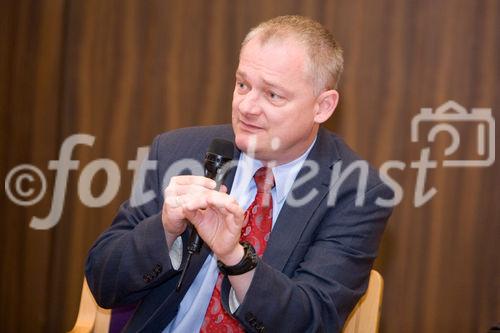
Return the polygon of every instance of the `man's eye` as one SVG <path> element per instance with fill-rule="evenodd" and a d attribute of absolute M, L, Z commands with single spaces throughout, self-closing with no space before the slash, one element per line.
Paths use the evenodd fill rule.
<path fill-rule="evenodd" d="M 274 100 L 278 100 L 282 98 L 281 96 L 271 91 L 270 93 L 269 91 L 269 97 Z"/>
<path fill-rule="evenodd" d="M 237 85 L 239 89 L 245 89 L 246 87 L 246 85 L 242 82 L 237 82 Z"/>

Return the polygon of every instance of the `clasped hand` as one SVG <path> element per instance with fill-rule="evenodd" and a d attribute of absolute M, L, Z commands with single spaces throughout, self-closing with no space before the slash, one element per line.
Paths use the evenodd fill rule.
<path fill-rule="evenodd" d="M 162 211 L 162 221 L 167 237 L 167 243 L 169 238 L 175 239 L 186 230 L 188 220 L 195 227 L 199 235 L 221 261 L 229 265 L 237 263 L 242 257 L 243 249 L 239 243 L 244 216 L 244 212 L 235 199 L 227 194 L 227 188 L 223 185 L 219 191 L 215 190 L 216 184 L 213 180 L 200 176 L 178 176 L 171 178 L 170 183 L 164 191 L 164 201 Z"/>

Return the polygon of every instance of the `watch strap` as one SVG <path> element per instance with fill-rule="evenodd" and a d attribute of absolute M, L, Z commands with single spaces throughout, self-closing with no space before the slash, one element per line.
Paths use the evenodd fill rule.
<path fill-rule="evenodd" d="M 239 243 L 244 247 L 244 254 L 242 259 L 236 265 L 228 266 L 223 263 L 219 260 L 217 262 L 218 267 L 221 272 L 225 275 L 240 275 L 245 273 L 253 269 L 257 266 L 258 258 L 254 248 L 250 243 L 244 241 Z"/>

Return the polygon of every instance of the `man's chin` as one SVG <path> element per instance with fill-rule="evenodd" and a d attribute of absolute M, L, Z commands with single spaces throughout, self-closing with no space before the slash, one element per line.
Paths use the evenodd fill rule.
<path fill-rule="evenodd" d="M 235 145 L 236 145 L 238 149 L 246 154 L 255 158 L 256 154 L 258 154 L 258 138 L 254 135 L 241 134 L 237 133 L 235 137 Z"/>
<path fill-rule="evenodd" d="M 244 139 L 243 136 L 240 134 L 235 134 L 235 144 L 236 146 L 239 150 L 245 152 L 246 154 L 249 148 L 249 137 L 248 139 L 245 135 Z"/>

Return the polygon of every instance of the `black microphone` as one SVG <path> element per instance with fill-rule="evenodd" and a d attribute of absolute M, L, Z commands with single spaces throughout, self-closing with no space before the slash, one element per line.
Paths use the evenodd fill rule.
<path fill-rule="evenodd" d="M 217 138 L 212 140 L 205 156 L 204 165 L 204 173 L 205 177 L 215 180 L 216 184 L 215 190 L 219 190 L 228 173 L 227 163 L 233 159 L 234 151 L 234 147 L 233 142 Z M 193 226 L 187 248 L 188 255 L 180 278 L 175 290 L 179 291 L 181 287 L 183 279 L 189 265 L 192 255 L 200 252 L 203 242 L 196 229 Z"/>

